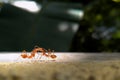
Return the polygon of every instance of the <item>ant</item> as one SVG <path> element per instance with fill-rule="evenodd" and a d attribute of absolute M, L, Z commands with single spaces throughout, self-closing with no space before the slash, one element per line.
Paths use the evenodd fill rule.
<path fill-rule="evenodd" d="M 55 52 L 50 50 L 50 49 L 47 50 L 43 48 L 36 46 L 34 46 L 36 47 L 32 50 L 30 55 L 28 55 L 24 49 L 23 53 L 21 55 L 22 58 L 26 58 L 30 59 L 35 57 L 35 54 L 39 53 L 37 52 L 42 52 L 41 55 L 40 59 L 39 57 L 40 60 L 42 56 L 44 56 L 50 58 L 55 59 L 57 56 L 52 53 Z M 48 53 L 48 54 L 47 55 L 47 53 Z"/>

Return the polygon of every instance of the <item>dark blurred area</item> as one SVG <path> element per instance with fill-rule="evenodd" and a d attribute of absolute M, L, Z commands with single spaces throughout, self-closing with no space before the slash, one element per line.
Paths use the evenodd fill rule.
<path fill-rule="evenodd" d="M 20 1 L 14 0 L 8 1 L 10 0 L 2 0 L 0 3 L 0 51 L 21 51 L 25 49 L 28 51 L 30 51 L 37 45 L 44 48 L 49 49 L 53 49 L 57 52 L 119 52 L 120 50 L 119 42 L 120 40 L 120 3 L 116 1 L 109 0 L 103 1 L 105 0 L 97 0 L 99 1 L 91 0 L 24 0 Z M 15 5 L 25 5 L 29 7 L 27 8 L 34 9 L 32 5 L 36 5 L 35 4 L 36 3 L 38 10 L 33 12 L 26 9 L 21 8 Z M 21 1 L 29 1 L 30 5 L 26 4 L 25 4 Z M 34 2 L 34 4 L 30 4 L 32 3 L 30 2 Z"/>
<path fill-rule="evenodd" d="M 120 1 L 118 0 L 97 0 L 86 6 L 84 10 L 84 16 L 82 20 L 80 20 L 80 26 L 77 32 L 74 37 L 71 48 L 71 51 L 76 52 L 120 52 L 120 21 Z"/>
<path fill-rule="evenodd" d="M 53 49 L 58 52 L 65 52 L 69 51 L 69 48 L 71 44 L 72 40 L 73 37 L 77 30 L 79 26 L 79 19 L 80 21 L 79 13 L 78 13 L 81 9 L 81 4 L 79 3 L 74 3 L 66 1 L 65 2 L 63 1 L 59 2 L 59 1 L 39 1 L 28 0 L 24 2 L 24 1 L 13 0 L 10 2 L 1 2 L 0 21 L 0 37 L 1 35 L 0 42 L 0 51 L 21 51 L 25 49 L 28 51 L 31 51 L 36 45 L 47 49 Z M 39 8 L 41 9 L 36 12 L 31 12 L 22 8 L 18 7 L 24 5 L 25 7 L 28 6 L 31 10 L 31 8 L 35 9 L 37 8 L 33 8 L 35 4 L 31 4 L 32 2 L 37 3 L 37 4 Z M 26 3 L 26 2 L 30 2 L 30 4 L 30 5 Z M 2 1 L 7 1 L 5 0 L 4 0 Z"/>

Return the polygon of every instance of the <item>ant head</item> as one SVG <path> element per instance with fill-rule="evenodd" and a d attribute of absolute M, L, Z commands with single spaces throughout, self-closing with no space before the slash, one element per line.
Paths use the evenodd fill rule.
<path fill-rule="evenodd" d="M 27 58 L 27 54 L 21 54 L 22 59 L 23 58 Z"/>
<path fill-rule="evenodd" d="M 58 57 L 55 55 L 51 55 L 50 57 L 54 59 L 54 58 Z"/>

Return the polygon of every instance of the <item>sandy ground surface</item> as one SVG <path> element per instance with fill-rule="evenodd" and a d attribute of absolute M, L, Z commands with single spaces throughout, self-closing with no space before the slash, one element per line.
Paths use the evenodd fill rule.
<path fill-rule="evenodd" d="M 95 55 L 91 54 L 86 55 L 84 54 L 55 54 L 59 57 L 55 60 L 57 61 L 47 60 L 35 60 L 19 59 L 18 61 L 14 60 L 16 59 L 15 54 L 11 55 L 12 56 L 14 55 L 15 56 L 8 59 L 12 61 L 10 61 L 4 60 L 6 59 L 0 59 L 2 60 L 0 63 L 0 80 L 120 80 L 120 65 L 119 54 L 109 55 L 105 55 L 99 54 L 100 55 L 93 54 Z M 4 56 L 6 55 L 2 55 L 2 57 Z M 16 56 L 19 57 L 19 56 L 20 55 Z"/>
<path fill-rule="evenodd" d="M 36 62 L 32 61 L 34 62 L 19 62 L 11 63 L 13 62 L 5 63 L 0 63 L 0 80 L 120 80 L 120 61 L 110 61 L 94 62 Z"/>

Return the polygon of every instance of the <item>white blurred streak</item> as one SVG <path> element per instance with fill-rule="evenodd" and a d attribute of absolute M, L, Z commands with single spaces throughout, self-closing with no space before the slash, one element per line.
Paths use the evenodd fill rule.
<path fill-rule="evenodd" d="M 6 62 L 27 62 L 31 61 L 29 62 L 34 61 L 39 61 L 37 62 L 46 61 L 50 61 L 54 62 L 54 61 L 52 61 L 54 59 L 49 59 L 43 56 L 41 59 L 33 58 L 35 59 L 24 59 L 20 57 L 21 52 L 20 54 L 20 52 L 15 53 L 17 52 L 2 52 L 4 53 L 0 52 L 0 63 L 3 62 L 1 63 Z M 67 53 L 63 52 L 65 53 L 59 52 L 61 53 L 56 52 L 58 53 L 55 52 L 54 54 L 58 57 L 54 60 L 57 60 L 55 62 L 66 62 L 78 61 L 82 60 L 86 58 L 86 54 L 82 53 L 81 54 L 77 53 L 71 53 L 65 52 Z M 37 58 L 37 55 L 36 56 Z"/>
<path fill-rule="evenodd" d="M 78 32 L 77 31 L 79 27 L 79 24 L 72 24 L 72 29 L 74 32 Z"/>
<path fill-rule="evenodd" d="M 111 53 L 113 54 L 105 53 L 80 53 L 82 52 L 78 53 L 64 52 L 65 53 L 61 52 L 57 53 L 59 52 L 55 52 L 54 54 L 58 57 L 54 60 L 57 60 L 55 62 L 74 62 L 89 61 L 87 62 L 92 61 L 107 61 L 116 60 L 120 60 L 120 53 Z M 46 62 L 47 61 L 51 60 L 53 63 L 55 61 L 52 61 L 52 59 L 49 59 L 43 56 L 42 59 L 36 59 L 38 58 L 32 59 L 24 59 L 20 57 L 21 52 L 16 52 L 18 53 L 14 52 L 0 52 L 0 65 L 2 61 L 3 62 L 24 62 L 31 61 L 29 62 L 34 61 L 36 61 L 41 62 L 42 60 Z M 37 55 L 36 56 L 37 58 Z"/>
<path fill-rule="evenodd" d="M 63 22 L 59 24 L 58 27 L 59 31 L 63 32 L 68 30 L 69 26 L 67 22 Z"/>
<path fill-rule="evenodd" d="M 79 26 L 79 24 L 75 23 L 62 22 L 58 24 L 58 28 L 60 32 L 66 32 L 64 31 L 72 30 L 72 32 L 76 32 L 78 30 Z"/>
<path fill-rule="evenodd" d="M 8 0 L 0 0 L 0 2 L 7 3 L 10 1 Z"/>
<path fill-rule="evenodd" d="M 81 19 L 84 15 L 84 12 L 81 10 L 74 9 L 70 9 L 69 11 L 68 9 L 68 14 L 73 15 L 73 16 Z"/>
<path fill-rule="evenodd" d="M 41 8 L 42 7 L 35 2 L 33 1 L 15 1 L 11 4 L 13 5 L 20 8 L 24 9 L 31 12 L 38 12 Z"/>

